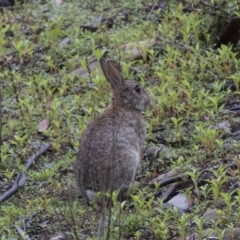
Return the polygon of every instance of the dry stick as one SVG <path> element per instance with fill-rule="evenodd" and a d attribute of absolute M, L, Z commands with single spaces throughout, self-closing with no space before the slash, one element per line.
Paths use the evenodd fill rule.
<path fill-rule="evenodd" d="M 162 194 L 161 195 L 159 198 L 160 199 L 162 199 L 164 203 L 165 202 L 169 199 L 169 198 L 175 191 L 180 185 L 180 183 L 178 182 L 171 184 L 166 191 Z M 162 191 L 161 192 L 160 190 L 156 192 L 152 195 L 155 197 L 159 196 L 159 195 Z"/>
<path fill-rule="evenodd" d="M 166 200 L 170 195 L 170 192 L 172 195 L 173 191 L 180 185 L 178 185 L 180 181 L 181 181 L 185 178 L 190 179 L 191 177 L 187 174 L 180 174 L 175 176 L 164 180 L 159 182 L 158 183 L 159 188 L 162 187 L 166 186 L 170 184 L 174 184 L 167 190 L 166 196 L 164 193 L 162 196 L 159 197 Z M 237 167 L 237 163 L 230 163 L 225 165 L 226 168 L 235 168 Z M 212 167 L 213 168 L 203 170 L 201 174 L 205 173 L 206 172 L 214 170 L 220 167 L 220 165 L 216 165 L 218 166 Z M 156 191 L 158 192 L 153 193 L 153 196 L 156 197 L 161 193 L 161 190 Z M 144 197 L 144 201 L 148 201 L 150 199 L 150 195 L 148 195 Z M 131 208 L 135 207 L 134 203 L 132 203 L 126 208 Z M 154 186 L 154 183 L 153 183 L 149 186 Z"/>
<path fill-rule="evenodd" d="M 166 186 L 173 183 L 178 182 L 184 180 L 182 179 L 186 177 L 190 177 L 189 175 L 185 174 L 180 174 L 178 175 L 177 175 L 173 177 L 171 177 L 159 182 L 157 182 L 159 188 L 165 186 Z M 149 186 L 154 186 L 155 184 L 155 182 L 154 182 Z"/>
<path fill-rule="evenodd" d="M 232 111 L 236 111 L 240 110 L 240 106 L 236 106 L 228 109 L 228 110 Z"/>
<path fill-rule="evenodd" d="M 223 10 L 222 6 L 221 8 L 210 5 L 207 4 L 201 1 L 199 3 L 206 7 L 208 7 L 215 11 L 216 14 L 217 11 L 221 11 L 223 13 L 227 16 L 228 16 L 228 12 L 227 12 L 224 10 Z"/>
<path fill-rule="evenodd" d="M 27 163 L 24 169 L 24 171 L 27 171 L 35 160 L 37 159 L 43 154 L 49 150 L 52 145 L 50 144 L 52 143 L 49 143 L 45 145 L 39 152 L 34 155 L 29 159 L 28 158 Z"/>
<path fill-rule="evenodd" d="M 4 193 L 0 198 L 0 203 L 2 203 L 12 196 L 16 193 L 17 193 L 19 189 L 23 188 L 26 182 L 27 178 L 26 174 L 25 174 L 35 160 L 36 160 L 43 154 L 48 151 L 52 144 L 48 143 L 36 154 L 31 157 L 31 158 L 27 160 L 27 164 L 25 165 L 24 172 L 18 173 L 17 177 L 11 189 Z"/>
<path fill-rule="evenodd" d="M 191 177 L 187 174 L 181 174 L 177 175 L 173 177 L 166 179 L 162 181 L 158 182 L 158 186 L 161 187 L 166 186 L 172 183 L 178 182 L 183 180 L 183 178 L 189 178 Z M 206 172 L 214 170 L 220 167 L 222 165 L 218 165 L 211 168 L 207 169 L 206 169 L 201 172 L 201 175 Z M 237 167 L 237 163 L 230 163 L 225 165 L 226 168 L 235 168 Z M 149 186 L 154 186 L 154 183 L 153 183 Z"/>

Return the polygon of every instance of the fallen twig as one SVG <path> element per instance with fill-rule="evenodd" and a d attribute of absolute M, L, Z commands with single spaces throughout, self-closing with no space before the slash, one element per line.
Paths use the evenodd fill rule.
<path fill-rule="evenodd" d="M 167 202 L 169 199 L 180 185 L 180 183 L 179 182 L 171 184 L 168 188 L 159 198 L 160 199 L 164 200 L 163 201 L 163 202 Z M 155 194 L 154 192 L 154 196 L 157 197 L 159 195 L 157 191 Z"/>
<path fill-rule="evenodd" d="M 189 178 L 189 175 L 185 174 L 181 174 L 177 175 L 173 177 L 168 178 L 159 182 L 154 182 L 151 184 L 149 185 L 153 187 L 155 184 L 156 183 L 160 189 L 161 186 L 162 187 L 166 186 L 173 183 L 178 182 L 183 180 L 183 178 Z"/>
<path fill-rule="evenodd" d="M 159 188 L 165 186 L 169 185 L 169 184 L 181 181 L 185 178 L 189 178 L 191 177 L 187 174 L 180 174 L 175 176 L 164 180 L 157 183 L 159 187 Z M 201 175 L 206 172 L 214 170 L 220 167 L 220 165 L 216 165 L 218 166 L 215 166 L 211 168 L 202 170 L 201 173 Z M 230 163 L 225 165 L 226 168 L 235 168 L 237 167 L 237 163 Z M 155 184 L 154 185 L 155 181 L 154 183 L 150 184 L 150 186 L 154 186 Z"/>
<path fill-rule="evenodd" d="M 157 192 L 153 193 L 154 198 L 155 197 L 158 197 L 159 195 L 159 199 L 162 199 L 164 203 L 165 202 L 166 202 L 176 189 L 180 184 L 179 182 L 174 182 L 176 183 L 171 184 L 166 191 L 162 194 L 162 190 L 158 190 Z M 150 196 L 146 195 L 148 196 L 145 196 L 144 200 L 146 201 L 150 199 Z"/>
<path fill-rule="evenodd" d="M 24 169 L 24 171 L 27 171 L 34 161 L 39 158 L 39 157 L 50 149 L 51 145 L 49 142 L 48 144 L 47 144 L 43 147 L 42 148 L 40 151 L 27 160 L 27 163 Z"/>
<path fill-rule="evenodd" d="M 240 110 L 240 106 L 236 106 L 228 109 L 228 110 L 232 111 L 236 111 Z"/>
<path fill-rule="evenodd" d="M 168 201 L 169 197 L 172 195 L 179 185 L 180 184 L 179 182 L 183 180 L 185 178 L 189 180 L 192 178 L 187 174 L 180 174 L 175 176 L 174 176 L 159 182 L 158 183 L 159 188 L 167 185 L 172 184 L 159 198 L 160 199 L 164 200 L 162 201 L 164 202 Z M 148 201 L 149 200 L 151 196 L 157 197 L 161 194 L 162 190 L 158 190 L 152 195 L 148 195 L 144 197 L 144 201 Z M 220 165 L 218 165 L 209 169 L 206 169 L 201 172 L 201 175 L 206 172 L 214 170 L 220 167 Z M 230 163 L 225 165 L 226 168 L 236 168 L 238 164 L 234 163 Z M 132 203 L 128 206 L 126 207 L 131 208 L 135 207 L 134 203 Z M 150 186 L 154 186 L 154 183 L 156 182 L 154 182 L 150 184 Z"/>
<path fill-rule="evenodd" d="M 179 185 L 180 184 L 179 182 L 184 180 L 184 178 L 189 180 L 192 178 L 187 174 L 180 174 L 173 177 L 168 178 L 162 181 L 156 182 L 158 181 L 150 183 L 149 185 L 153 187 L 155 184 L 156 183 L 158 184 L 158 188 L 159 188 L 172 184 L 166 191 L 166 192 L 162 194 L 159 198 L 164 200 L 162 201 L 164 202 L 168 201 L 169 197 L 172 195 Z M 149 200 L 151 196 L 158 197 L 162 192 L 162 190 L 158 190 L 151 195 L 147 195 L 144 197 L 144 201 L 148 201 Z M 218 165 L 208 169 L 203 169 L 205 170 L 201 171 L 201 175 L 206 172 L 214 170 L 220 167 L 220 165 Z M 237 168 L 237 163 L 230 163 L 225 165 L 226 168 Z M 128 208 L 134 208 L 135 206 L 135 204 L 133 202 L 126 206 Z"/>
<path fill-rule="evenodd" d="M 34 161 L 39 158 L 42 154 L 48 151 L 51 146 L 50 142 L 43 147 L 41 149 L 38 153 L 34 155 L 30 158 L 27 160 L 27 164 L 25 165 L 24 172 L 18 174 L 16 180 L 15 180 L 13 185 L 11 189 L 10 189 L 6 192 L 0 197 L 0 203 L 4 202 L 6 200 L 15 194 L 20 189 L 24 187 L 27 179 L 28 179 L 26 173 Z"/>

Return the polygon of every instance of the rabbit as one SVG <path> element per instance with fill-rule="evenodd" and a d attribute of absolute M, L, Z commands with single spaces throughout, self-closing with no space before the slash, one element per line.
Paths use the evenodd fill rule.
<path fill-rule="evenodd" d="M 124 193 L 128 192 L 131 185 L 134 181 L 136 173 L 140 163 L 140 156 L 142 147 L 145 139 L 146 131 L 145 122 L 141 112 L 146 110 L 151 101 L 150 95 L 135 81 L 124 80 L 119 69 L 119 64 L 112 60 L 101 58 L 99 62 L 106 80 L 110 83 L 111 89 L 111 102 L 102 113 L 91 123 L 87 127 L 82 136 L 75 166 L 75 171 L 76 183 L 79 195 L 83 196 L 87 202 L 93 202 L 96 196 L 96 192 L 112 192 L 118 190 Z"/>

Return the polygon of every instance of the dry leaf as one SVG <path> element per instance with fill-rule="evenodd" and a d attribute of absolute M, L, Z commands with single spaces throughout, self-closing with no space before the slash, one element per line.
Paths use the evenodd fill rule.
<path fill-rule="evenodd" d="M 38 127 L 38 132 L 41 133 L 46 130 L 49 126 L 49 121 L 47 119 L 43 119 L 45 120 L 41 121 Z"/>
<path fill-rule="evenodd" d="M 6 63 L 8 63 L 13 59 L 13 55 L 11 55 L 6 58 Z"/>
<path fill-rule="evenodd" d="M 209 120 L 210 122 L 210 117 L 208 116 L 204 116 L 204 120 L 208 122 Z"/>
<path fill-rule="evenodd" d="M 58 6 L 62 4 L 63 2 L 63 0 L 55 0 L 56 5 Z"/>
<path fill-rule="evenodd" d="M 93 32 L 97 31 L 98 29 L 98 27 L 101 23 L 103 19 L 103 15 L 100 15 L 96 17 L 91 25 L 83 25 L 79 26 L 82 28 L 80 29 L 87 30 Z"/>
<path fill-rule="evenodd" d="M 134 59 L 138 59 L 143 57 L 146 52 L 148 52 L 148 50 L 156 44 L 156 38 L 152 39 L 136 42 L 132 42 L 125 45 L 121 45 L 118 47 L 119 49 L 124 51 L 126 55 L 132 57 Z"/>
<path fill-rule="evenodd" d="M 91 76 L 93 71 L 94 72 L 98 67 L 98 63 L 96 59 L 94 59 L 91 61 L 90 62 L 88 66 L 88 69 L 84 68 L 85 67 L 81 67 L 77 69 L 76 69 L 69 74 L 72 74 L 76 76 L 84 77 L 85 78 L 89 78 L 89 72 L 90 70 L 90 74 Z"/>
<path fill-rule="evenodd" d="M 88 25 L 80 25 L 81 29 L 86 30 L 93 32 L 97 31 L 100 24 L 104 23 L 108 28 L 111 28 L 113 26 L 114 22 L 113 17 L 108 17 L 108 15 L 106 14 L 100 14 L 102 15 L 98 15 L 93 21 L 92 24 Z"/>
<path fill-rule="evenodd" d="M 66 44 L 70 42 L 70 38 L 69 37 L 65 37 L 59 44 L 60 49 L 61 48 L 65 46 L 66 45 L 68 45 Z"/>
<path fill-rule="evenodd" d="M 98 27 L 101 23 L 103 20 L 103 15 L 102 14 L 98 16 L 94 19 L 94 20 L 92 24 L 92 27 Z"/>
<path fill-rule="evenodd" d="M 216 127 L 218 129 L 223 129 L 228 130 L 230 127 L 230 123 L 227 119 L 227 121 L 224 121 L 217 124 Z"/>
<path fill-rule="evenodd" d="M 167 5 L 167 0 L 159 0 L 159 2 L 158 2 L 160 7 L 163 8 L 165 8 Z"/>

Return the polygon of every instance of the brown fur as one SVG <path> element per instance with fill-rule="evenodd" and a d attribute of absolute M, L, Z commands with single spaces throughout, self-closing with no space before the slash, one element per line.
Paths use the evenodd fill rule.
<path fill-rule="evenodd" d="M 128 190 L 135 177 L 136 172 L 140 162 L 140 157 L 141 149 L 143 145 L 146 133 L 144 120 L 140 111 L 144 111 L 150 103 L 150 98 L 147 92 L 142 89 L 139 84 L 133 81 L 124 81 L 120 72 L 117 68 L 117 63 L 111 60 L 99 59 L 104 75 L 111 85 L 112 93 L 111 103 L 102 114 L 97 117 L 86 129 L 81 138 L 80 147 L 75 167 L 76 177 L 76 183 L 80 194 L 84 196 L 87 201 L 94 199 L 89 194 L 88 190 L 95 192 L 103 192 L 119 190 Z M 135 90 L 139 90 L 136 86 L 140 87 L 140 93 Z"/>

